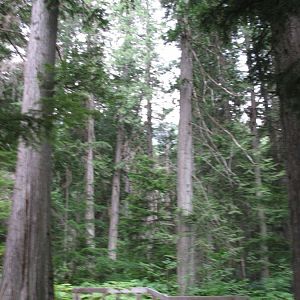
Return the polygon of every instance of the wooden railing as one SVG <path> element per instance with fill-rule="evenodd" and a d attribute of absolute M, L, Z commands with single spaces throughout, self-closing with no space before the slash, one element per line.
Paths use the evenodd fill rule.
<path fill-rule="evenodd" d="M 120 295 L 134 295 L 137 300 L 141 300 L 143 295 L 149 296 L 154 300 L 247 300 L 250 298 L 243 296 L 235 296 L 231 295 L 227 296 L 169 296 L 156 291 L 150 288 L 144 287 L 138 287 L 127 289 L 103 288 L 83 288 L 79 287 L 72 290 L 73 294 L 73 300 L 81 300 L 81 295 L 86 294 L 92 294 L 97 293 L 102 294 L 102 299 L 105 300 L 105 297 L 111 295 L 115 295 L 115 300 L 119 300 Z"/>

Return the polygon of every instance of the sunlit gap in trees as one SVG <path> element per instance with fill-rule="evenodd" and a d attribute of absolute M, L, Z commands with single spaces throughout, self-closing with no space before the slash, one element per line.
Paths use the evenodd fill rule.
<path fill-rule="evenodd" d="M 165 18 L 166 12 L 161 7 L 159 0 L 155 0 L 153 1 L 149 1 L 150 8 L 152 12 L 152 16 L 156 22 L 157 30 L 155 34 L 154 51 L 157 55 L 157 59 L 153 60 L 153 73 L 157 73 L 159 78 L 159 82 L 158 86 L 154 88 L 154 92 L 151 101 L 152 101 L 153 115 L 153 124 L 155 128 L 162 122 L 170 123 L 176 125 L 178 124 L 179 116 L 179 107 L 178 103 L 179 99 L 179 94 L 178 90 L 173 88 L 179 75 L 179 69 L 180 49 L 173 43 L 168 43 L 162 38 L 167 35 L 167 31 L 175 27 L 176 23 L 174 20 L 169 20 Z M 111 23 L 110 31 L 105 32 L 105 52 L 110 54 L 105 57 L 106 68 L 109 69 L 109 73 L 111 77 L 118 75 L 116 70 L 114 70 L 113 56 L 113 52 L 120 48 L 125 38 L 120 35 L 118 28 L 119 24 L 112 19 L 110 25 Z M 142 117 L 145 122 L 146 119 L 146 102 L 145 98 L 142 102 Z M 146 36 L 143 27 L 138 25 L 139 29 L 139 35 L 141 39 Z"/>

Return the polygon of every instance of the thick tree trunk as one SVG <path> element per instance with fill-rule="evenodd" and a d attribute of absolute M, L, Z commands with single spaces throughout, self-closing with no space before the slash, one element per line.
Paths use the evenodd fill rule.
<path fill-rule="evenodd" d="M 294 278 L 294 292 L 296 300 L 300 300 L 300 105 L 300 89 L 299 85 L 300 79 L 300 12 L 299 8 L 295 8 L 295 14 L 287 15 L 286 19 L 272 24 L 273 47 L 278 78 L 277 83 L 281 107 L 281 113 L 283 128 L 286 161 L 287 166 L 289 203 L 290 207 L 291 228 Z"/>
<path fill-rule="evenodd" d="M 93 144 L 95 140 L 94 127 L 94 118 L 91 114 L 88 118 L 86 135 L 87 147 L 86 153 L 85 180 L 86 188 L 85 186 L 86 198 L 85 220 L 86 230 L 86 241 L 87 245 L 91 247 L 95 247 L 95 227 L 94 220 L 95 222 L 94 202 L 94 174 L 93 155 L 94 157 L 93 148 Z M 88 110 L 92 111 L 94 108 L 94 104 L 93 97 L 89 96 L 86 101 L 86 105 Z"/>
<path fill-rule="evenodd" d="M 120 184 L 121 170 L 119 164 L 121 163 L 122 155 L 122 148 L 124 131 L 120 123 L 118 126 L 116 146 L 115 155 L 115 169 L 113 177 L 112 186 L 111 206 L 110 211 L 109 237 L 108 249 L 109 257 L 110 259 L 115 260 L 117 259 L 117 253 L 118 231 L 119 216 L 120 196 Z"/>
<path fill-rule="evenodd" d="M 12 213 L 10 219 L 6 247 L 3 276 L 1 284 L 0 295 L 0 300 L 35 300 L 54 299 L 50 250 L 50 195 L 51 149 L 47 139 L 49 129 L 45 128 L 45 135 L 37 145 L 32 146 L 21 141 L 19 145 L 16 172 L 16 179 L 13 197 Z M 58 9 L 57 1 L 36 0 L 33 2 L 31 22 L 31 30 L 24 76 L 24 90 L 22 106 L 22 113 L 29 113 L 34 110 L 38 117 L 46 116 L 49 112 L 48 98 L 53 95 L 53 73 L 51 69 L 54 65 Z"/>
<path fill-rule="evenodd" d="M 181 73 L 180 78 L 181 82 L 180 91 L 180 118 L 179 125 L 178 148 L 178 161 L 177 184 L 177 204 L 179 213 L 178 216 L 178 225 L 177 229 L 178 233 L 177 252 L 177 278 L 180 294 L 184 294 L 194 285 L 194 268 L 193 233 L 192 226 L 187 220 L 193 211 L 192 196 L 193 198 L 192 175 L 193 170 L 192 135 L 192 76 L 193 70 L 190 34 L 188 28 L 188 23 L 186 17 L 181 20 L 184 30 L 181 37 Z"/>
<path fill-rule="evenodd" d="M 251 124 L 252 142 L 252 145 L 254 153 L 254 163 L 255 161 L 254 170 L 256 194 L 256 199 L 258 202 L 258 207 L 257 209 L 258 213 L 258 217 L 260 236 L 261 240 L 260 245 L 260 257 L 262 265 L 261 270 L 261 279 L 265 279 L 269 277 L 269 268 L 268 247 L 266 242 L 267 236 L 267 226 L 266 222 L 265 209 L 262 203 L 261 204 L 262 198 L 262 178 L 260 165 L 259 148 L 259 137 L 257 127 L 257 108 L 256 104 L 255 93 L 253 89 L 251 92 L 251 116 L 250 120 Z"/>

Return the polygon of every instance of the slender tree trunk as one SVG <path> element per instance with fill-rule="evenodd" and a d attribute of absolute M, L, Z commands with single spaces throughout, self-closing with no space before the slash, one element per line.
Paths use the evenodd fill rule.
<path fill-rule="evenodd" d="M 153 141 L 152 106 L 152 93 L 151 72 L 153 57 L 153 34 L 151 28 L 151 16 L 149 2 L 150 1 L 146 0 L 146 12 L 145 10 L 146 17 L 146 42 L 145 81 L 145 92 L 147 103 L 147 153 L 149 160 L 153 159 Z M 156 190 L 152 190 L 147 193 L 147 199 L 149 212 L 150 212 L 146 219 L 147 228 L 147 232 L 145 233 L 145 237 L 147 240 L 147 257 L 150 262 L 151 256 L 153 252 L 153 247 L 154 229 L 155 223 L 157 219 L 158 205 L 158 200 L 159 196 Z"/>
<path fill-rule="evenodd" d="M 294 289 L 295 299 L 300 300 L 300 116 L 300 110 L 299 106 L 300 96 L 300 90 L 299 86 L 300 78 L 300 9 L 295 6 L 295 12 L 286 16 L 284 20 L 274 22 L 272 26 L 273 48 L 274 52 L 277 76 L 277 84 L 281 107 L 281 115 L 283 126 L 284 144 L 286 148 L 285 153 L 287 167 L 288 185 L 291 225 L 292 249 L 293 255 Z"/>
<path fill-rule="evenodd" d="M 178 148 L 178 161 L 177 184 L 177 204 L 179 213 L 177 229 L 178 233 L 177 252 L 177 278 L 180 294 L 184 294 L 194 285 L 194 271 L 193 234 L 192 225 L 186 220 L 193 212 L 192 196 L 193 198 L 192 175 L 193 169 L 192 136 L 192 76 L 193 70 L 191 44 L 191 38 L 188 26 L 187 16 L 184 16 L 181 21 L 183 28 L 180 45 L 181 45 L 181 63 L 180 67 L 181 71 L 180 80 L 181 80 L 180 93 L 180 118 L 179 125 Z"/>
<path fill-rule="evenodd" d="M 152 105 L 151 100 L 152 96 L 151 89 L 152 88 L 151 83 L 151 71 L 152 55 L 153 49 L 151 37 L 152 38 L 154 37 L 151 35 L 150 18 L 150 13 L 149 2 L 150 1 L 146 0 L 146 30 L 147 34 L 146 39 L 146 67 L 145 78 L 146 83 L 147 113 L 147 153 L 149 158 L 153 158 L 153 139 L 152 116 Z"/>
<path fill-rule="evenodd" d="M 50 128 L 45 128 L 43 137 L 37 145 L 31 146 L 20 140 L 19 145 L 16 172 L 16 179 L 13 197 L 12 213 L 10 219 L 6 247 L 3 276 L 0 291 L 0 300 L 36 300 L 53 299 L 53 282 L 51 265 L 50 242 L 50 198 L 51 148 L 47 140 Z M 49 100 L 53 93 L 54 82 L 52 69 L 55 59 L 55 48 L 57 29 L 58 1 L 35 0 L 32 7 L 31 30 L 27 53 L 27 61 L 25 66 L 24 81 L 25 79 L 22 107 L 22 113 L 29 113 L 34 110 L 37 117 L 47 116 L 52 111 L 49 111 Z"/>
<path fill-rule="evenodd" d="M 261 203 L 262 199 L 262 178 L 260 165 L 259 148 L 259 137 L 257 127 L 257 108 L 256 104 L 255 93 L 253 89 L 251 92 L 251 121 L 252 145 L 254 153 L 254 163 L 255 161 L 254 170 L 255 181 L 256 193 L 256 199 L 258 202 L 258 217 L 260 233 L 260 236 L 262 240 L 260 243 L 261 257 L 261 261 L 262 265 L 261 270 L 261 279 L 265 279 L 269 277 L 269 268 L 268 247 L 266 241 L 268 233 L 267 232 L 267 226 L 266 222 L 265 209 Z"/>
<path fill-rule="evenodd" d="M 150 97 L 148 97 L 147 100 L 147 152 L 148 156 L 150 159 L 153 158 L 153 136 L 152 119 L 152 105 Z"/>
<path fill-rule="evenodd" d="M 86 241 L 87 245 L 91 247 L 95 247 L 95 227 L 94 220 L 95 222 L 94 201 L 94 174 L 93 155 L 94 157 L 93 148 L 93 144 L 95 140 L 94 127 L 94 118 L 91 114 L 88 118 L 87 124 L 86 139 L 87 143 L 86 158 L 85 175 L 86 185 L 85 189 L 86 195 L 85 224 L 86 222 Z M 89 111 L 93 111 L 94 107 L 94 102 L 93 97 L 89 96 L 86 101 L 86 105 Z"/>
<path fill-rule="evenodd" d="M 171 163 L 170 158 L 171 146 L 169 141 L 165 141 L 164 154 L 163 158 L 164 160 L 164 164 L 166 172 L 166 175 L 167 173 L 169 177 L 171 173 Z M 169 218 L 173 217 L 172 216 L 171 209 L 171 191 L 170 191 L 165 194 L 164 199 L 166 212 Z"/>
<path fill-rule="evenodd" d="M 277 160 L 278 154 L 278 150 L 274 147 L 278 147 L 278 145 L 275 131 L 273 127 L 273 122 L 271 113 L 271 109 L 269 105 L 269 96 L 266 84 L 262 81 L 261 80 L 260 87 L 260 92 L 264 102 L 265 116 L 265 122 L 267 127 L 268 133 L 270 139 L 272 156 L 275 162 L 279 162 L 278 158 Z"/>
<path fill-rule="evenodd" d="M 117 253 L 118 231 L 119 216 L 120 196 L 120 184 L 121 170 L 119 164 L 121 163 L 122 155 L 122 146 L 124 137 L 124 131 L 121 123 L 118 125 L 117 136 L 115 155 L 115 169 L 113 177 L 112 188 L 111 204 L 110 213 L 109 236 L 108 251 L 110 259 L 115 260 L 117 259 Z"/>
<path fill-rule="evenodd" d="M 122 143 L 123 145 L 122 154 L 124 162 L 124 190 L 127 194 L 131 194 L 132 192 L 132 185 L 129 176 L 130 168 L 129 166 L 134 156 L 134 155 L 130 146 L 130 142 L 126 136 L 124 134 L 124 140 Z"/>
<path fill-rule="evenodd" d="M 64 213 L 64 235 L 63 248 L 65 255 L 65 261 L 64 261 L 66 268 L 67 266 L 68 257 L 69 243 L 69 228 L 68 224 L 69 214 L 68 215 L 69 210 L 70 190 L 70 186 L 72 182 L 72 174 L 71 170 L 67 167 L 66 166 L 65 173 L 65 181 L 63 185 L 65 202 Z"/>
<path fill-rule="evenodd" d="M 247 276 L 246 269 L 246 263 L 244 255 L 242 254 L 240 258 L 240 279 L 242 280 L 246 280 Z"/>

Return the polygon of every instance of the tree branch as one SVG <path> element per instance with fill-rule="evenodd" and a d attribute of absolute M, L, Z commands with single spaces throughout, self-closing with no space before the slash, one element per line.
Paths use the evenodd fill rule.
<path fill-rule="evenodd" d="M 238 97 L 242 96 L 241 95 L 237 93 L 233 92 L 229 90 L 225 87 L 219 82 L 218 82 L 211 77 L 205 70 L 198 57 L 194 50 L 192 50 L 192 53 L 195 59 L 199 64 L 201 70 L 203 74 L 205 74 L 211 81 L 213 83 L 218 87 L 222 89 L 224 91 L 231 96 Z"/>
<path fill-rule="evenodd" d="M 25 61 L 24 57 L 19 51 L 17 47 L 17 46 L 14 45 L 14 44 L 9 37 L 7 33 L 5 33 L 5 36 L 6 38 L 13 47 L 22 60 Z"/>

